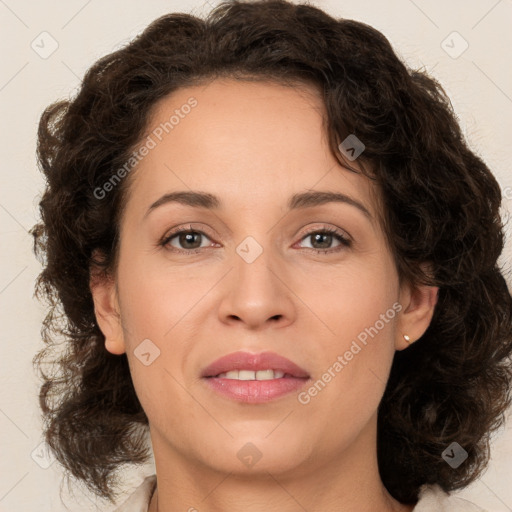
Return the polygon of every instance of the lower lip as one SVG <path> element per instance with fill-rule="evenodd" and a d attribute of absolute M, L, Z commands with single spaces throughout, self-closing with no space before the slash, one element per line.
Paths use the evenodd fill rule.
<path fill-rule="evenodd" d="M 251 380 L 247 381 L 223 378 L 211 377 L 204 379 L 207 385 L 216 392 L 231 399 L 242 402 L 249 403 L 264 403 L 283 396 L 303 388 L 310 378 L 300 378 L 288 377 L 263 381 Z"/>

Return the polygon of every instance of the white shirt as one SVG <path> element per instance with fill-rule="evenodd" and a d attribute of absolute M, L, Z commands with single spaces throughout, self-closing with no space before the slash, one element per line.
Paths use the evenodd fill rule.
<path fill-rule="evenodd" d="M 420 489 L 419 500 L 416 506 L 414 507 L 413 512 L 489 512 L 464 499 L 453 496 L 445 492 L 437 485 L 423 485 Z M 150 475 L 143 481 L 121 506 L 113 512 L 147 512 L 148 510 L 151 498 L 156 487 L 156 475 Z"/>

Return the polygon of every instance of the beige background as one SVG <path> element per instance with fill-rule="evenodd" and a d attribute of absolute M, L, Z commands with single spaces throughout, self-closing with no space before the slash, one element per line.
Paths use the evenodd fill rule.
<path fill-rule="evenodd" d="M 74 94 L 84 72 L 96 59 L 111 51 L 140 31 L 157 16 L 174 11 L 205 13 L 217 2 L 155 0 L 145 3 L 132 0 L 66 0 L 56 1 L 0 0 L 0 26 L 3 44 L 0 89 L 2 161 L 0 171 L 0 238 L 1 242 L 0 305 L 2 336 L 0 347 L 1 382 L 0 391 L 0 511 L 15 510 L 46 512 L 58 512 L 66 510 L 59 497 L 61 473 L 57 462 L 44 469 L 50 461 L 38 449 L 40 442 L 40 419 L 37 401 L 38 382 L 32 370 L 31 359 L 41 344 L 39 332 L 44 310 L 32 297 L 34 281 L 41 268 L 31 252 L 32 244 L 28 231 L 37 220 L 37 201 L 43 185 L 35 160 L 36 127 L 43 108 L 54 100 Z M 363 21 L 382 31 L 405 60 L 414 67 L 424 67 L 443 84 L 451 99 L 470 144 L 494 171 L 507 197 L 503 213 L 512 212 L 512 174 L 510 170 L 512 126 L 512 2 L 508 0 L 455 1 L 451 0 L 395 0 L 386 2 L 375 0 L 354 0 L 338 1 L 318 0 L 313 3 L 334 15 Z M 460 493 L 491 512 L 512 511 L 512 486 L 508 485 L 512 471 L 512 419 L 494 438 L 490 468 L 478 482 Z M 112 510 L 79 489 L 70 497 L 63 487 L 63 498 L 69 510 Z M 127 491 L 153 470 L 152 465 L 127 473 Z M 501 261 L 510 276 L 512 245 L 509 224 L 507 249 Z M 59 47 L 50 55 L 52 44 Z"/>

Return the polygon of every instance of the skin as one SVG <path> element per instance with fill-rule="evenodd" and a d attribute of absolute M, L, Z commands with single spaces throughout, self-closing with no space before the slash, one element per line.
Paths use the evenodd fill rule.
<path fill-rule="evenodd" d="M 408 348 L 404 333 L 414 342 L 428 329 L 437 299 L 437 288 L 399 285 L 397 270 L 378 218 L 379 192 L 372 181 L 341 166 L 329 151 L 323 125 L 323 104 L 315 89 L 308 85 L 292 88 L 269 82 L 241 82 L 225 79 L 176 91 L 156 104 L 146 136 L 193 95 L 199 104 L 142 159 L 130 176 L 130 193 L 122 216 L 119 263 L 112 280 L 91 279 L 96 315 L 105 338 L 106 351 L 127 355 L 136 392 L 148 417 L 158 482 L 149 510 L 163 512 L 223 512 L 227 510 L 295 512 L 299 510 L 337 512 L 411 511 L 413 506 L 400 504 L 389 495 L 379 476 L 376 449 L 377 409 L 385 388 L 395 351 Z M 212 392 L 200 377 L 201 370 L 216 359 L 237 350 L 278 352 L 308 371 L 315 383 L 363 331 L 372 325 L 397 302 L 403 309 L 307 404 L 300 404 L 295 392 L 265 404 L 242 404 Z M 333 203 L 287 212 L 288 197 L 309 190 L 341 192 L 365 205 L 373 219 L 348 203 Z M 162 205 L 145 215 L 150 205 L 166 193 L 180 190 L 204 191 L 218 196 L 223 206 L 216 211 L 172 203 Z M 249 264 L 235 250 L 248 235 L 255 239 L 264 252 Z M 159 348 L 161 354 L 146 367 L 133 352 L 145 338 Z M 308 228 L 336 228 L 353 243 L 347 247 L 334 238 L 321 240 L 305 233 Z M 186 227 L 192 221 L 194 230 L 206 233 L 191 240 L 177 236 L 164 247 L 158 242 L 175 227 Z M 261 452 L 261 458 L 252 468 L 243 464 L 236 454 L 249 441 Z"/>

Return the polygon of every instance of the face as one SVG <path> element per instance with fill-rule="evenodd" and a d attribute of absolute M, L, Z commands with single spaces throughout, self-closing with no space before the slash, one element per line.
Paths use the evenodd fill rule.
<path fill-rule="evenodd" d="M 208 85 L 184 88 L 163 99 L 155 108 L 143 143 L 148 149 L 130 177 L 130 192 L 121 222 L 120 251 L 114 286 L 105 284 L 94 288 L 97 317 L 106 338 L 106 349 L 118 355 L 126 351 L 136 392 L 149 419 L 154 450 L 226 472 L 254 470 L 241 463 L 244 454 L 259 456 L 258 469 L 277 472 L 311 471 L 351 449 L 374 424 L 395 351 L 407 347 L 403 333 L 417 340 L 429 324 L 433 304 L 407 287 L 400 287 L 392 255 L 378 220 L 377 191 L 369 179 L 342 167 L 329 151 L 323 127 L 323 106 L 314 89 L 263 83 L 216 80 Z M 275 352 L 304 370 L 308 378 L 294 379 L 291 391 L 272 397 L 268 394 L 282 389 L 276 377 L 262 384 L 233 381 L 215 386 L 201 374 L 212 362 L 237 350 L 250 353 Z M 216 196 L 215 208 L 194 198 L 186 202 L 172 201 L 170 194 L 184 191 Z M 238 399 L 220 390 L 250 394 L 260 385 L 257 398 Z M 339 194 L 337 201 L 315 200 L 311 193 Z"/>

